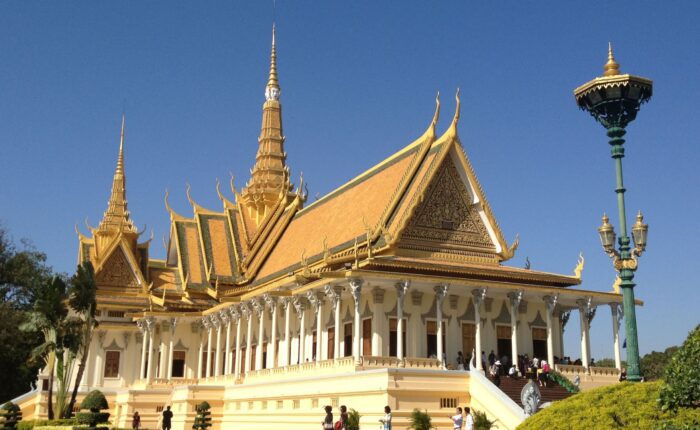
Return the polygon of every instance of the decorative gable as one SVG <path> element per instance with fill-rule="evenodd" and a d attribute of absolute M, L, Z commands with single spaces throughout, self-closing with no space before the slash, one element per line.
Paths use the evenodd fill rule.
<path fill-rule="evenodd" d="M 426 251 L 454 253 L 486 257 L 495 255 L 497 250 L 480 213 L 480 203 L 475 199 L 465 178 L 459 171 L 452 158 L 447 155 L 435 173 L 425 191 L 423 200 L 416 209 L 401 235 L 399 242 L 399 247 Z"/>
<path fill-rule="evenodd" d="M 122 249 L 118 245 L 102 266 L 102 269 L 96 275 L 96 282 L 99 287 L 126 288 L 140 288 L 138 280 L 129 262 Z"/>

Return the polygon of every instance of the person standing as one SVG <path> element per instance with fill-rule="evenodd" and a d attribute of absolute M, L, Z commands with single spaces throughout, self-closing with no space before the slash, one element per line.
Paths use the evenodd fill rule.
<path fill-rule="evenodd" d="M 384 409 L 384 414 L 385 412 L 384 418 L 379 420 L 383 425 L 383 430 L 392 430 L 392 418 L 391 409 L 387 404 Z"/>
<path fill-rule="evenodd" d="M 456 360 L 457 370 L 465 370 L 465 359 L 462 353 L 462 351 L 458 351 L 458 354 Z"/>
<path fill-rule="evenodd" d="M 322 425 L 324 430 L 333 430 L 334 428 L 332 409 L 332 407 L 328 405 L 323 408 L 325 409 L 326 414 L 324 420 L 322 421 Z"/>
<path fill-rule="evenodd" d="M 132 422 L 132 429 L 137 430 L 139 430 L 141 427 L 141 418 L 138 412 L 139 411 L 135 411 L 133 415 Z"/>
<path fill-rule="evenodd" d="M 347 430 L 348 424 L 348 417 L 347 408 L 345 405 L 341 405 L 340 408 L 340 421 L 339 419 L 340 427 L 339 429 L 337 425 L 335 430 Z"/>
<path fill-rule="evenodd" d="M 470 411 L 470 407 L 466 407 L 464 408 L 465 416 L 465 429 L 463 430 L 474 430 L 474 421 Z"/>
<path fill-rule="evenodd" d="M 162 426 L 163 430 L 171 430 L 172 426 L 172 422 L 171 422 L 173 415 L 173 413 L 170 406 L 167 406 L 166 410 L 162 412 Z"/>
<path fill-rule="evenodd" d="M 457 407 L 455 415 L 451 416 L 447 416 L 452 420 L 453 424 L 453 429 L 456 430 L 461 430 L 463 422 L 462 409 L 461 407 Z"/>

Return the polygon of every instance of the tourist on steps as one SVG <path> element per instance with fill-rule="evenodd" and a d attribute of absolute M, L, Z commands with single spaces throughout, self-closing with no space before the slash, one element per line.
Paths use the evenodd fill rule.
<path fill-rule="evenodd" d="M 171 430 L 172 425 L 171 420 L 173 416 L 173 413 L 170 406 L 167 406 L 166 410 L 162 412 L 162 426 L 163 430 Z"/>
<path fill-rule="evenodd" d="M 455 415 L 451 416 L 447 416 L 452 420 L 453 424 L 453 429 L 456 430 L 461 430 L 463 422 L 462 409 L 461 407 L 457 407 Z"/>
<path fill-rule="evenodd" d="M 141 427 L 141 419 L 139 414 L 138 411 L 135 411 L 133 415 L 132 422 L 132 429 L 137 430 L 139 430 Z"/>

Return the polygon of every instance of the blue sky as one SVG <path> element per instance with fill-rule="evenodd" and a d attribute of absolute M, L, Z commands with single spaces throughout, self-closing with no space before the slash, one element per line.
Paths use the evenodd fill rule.
<path fill-rule="evenodd" d="M 277 5 L 278 51 L 288 161 L 295 179 L 302 170 L 312 195 L 324 194 L 412 141 L 424 131 L 433 114 L 435 92 L 442 92 L 443 114 L 438 128 L 445 130 L 453 114 L 455 88 L 462 88 L 461 137 L 506 237 L 511 240 L 520 233 L 521 247 L 510 264 L 521 267 L 528 256 L 533 269 L 571 274 L 580 251 L 585 255 L 584 288 L 609 292 L 614 276 L 610 261 L 602 252 L 596 230 L 603 212 L 615 213 L 614 172 L 603 128 L 576 107 L 571 90 L 602 72 L 608 41 L 613 41 L 621 70 L 653 79 L 655 95 L 628 130 L 625 172 L 630 217 L 642 208 L 650 225 L 649 246 L 638 269 L 636 295 L 647 303 L 638 312 L 641 353 L 680 343 L 698 322 L 699 287 L 694 268 L 698 266 L 700 229 L 698 118 L 700 56 L 697 2 L 572 2 L 374 1 L 326 2 L 279 0 Z M 194 199 L 205 207 L 220 208 L 214 182 L 236 173 L 242 185 L 254 160 L 269 54 L 272 2 L 137 2 L 39 2 L 9 1 L 0 3 L 0 220 L 16 239 L 27 238 L 47 254 L 55 270 L 71 272 L 76 262 L 77 246 L 74 223 L 97 223 L 105 209 L 116 159 L 121 111 L 127 112 L 126 168 L 130 209 L 136 223 L 154 231 L 152 255 L 163 257 L 162 239 L 168 232 L 168 215 L 163 204 L 164 189 L 171 189 L 171 205 L 181 213 L 192 213 L 185 196 L 185 184 L 190 182 Z M 593 357 L 612 356 L 610 311 L 601 308 L 592 325 Z M 579 357 L 578 316 L 573 316 L 566 329 L 567 354 Z"/>

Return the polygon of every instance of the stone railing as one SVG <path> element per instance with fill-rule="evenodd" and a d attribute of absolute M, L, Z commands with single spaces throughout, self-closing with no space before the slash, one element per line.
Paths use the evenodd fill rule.
<path fill-rule="evenodd" d="M 402 368 L 425 369 L 442 369 L 440 361 L 436 359 L 426 358 L 408 358 L 400 359 L 396 357 L 378 356 L 363 356 L 361 362 L 361 368 Z"/>
<path fill-rule="evenodd" d="M 576 374 L 583 375 L 588 373 L 588 369 L 584 366 L 580 365 L 571 365 L 555 364 L 555 370 L 565 375 L 574 375 Z"/>
<path fill-rule="evenodd" d="M 439 359 L 425 358 L 404 358 L 404 367 L 409 368 L 434 369 L 442 369 L 442 364 Z"/>
<path fill-rule="evenodd" d="M 594 376 L 610 376 L 619 377 L 620 373 L 619 369 L 612 367 L 596 367 L 594 366 L 589 368 L 590 374 Z"/>
<path fill-rule="evenodd" d="M 173 378 L 169 379 L 165 378 L 156 378 L 151 381 L 150 386 L 168 386 L 191 385 L 196 385 L 199 383 L 199 379 L 195 378 Z"/>

